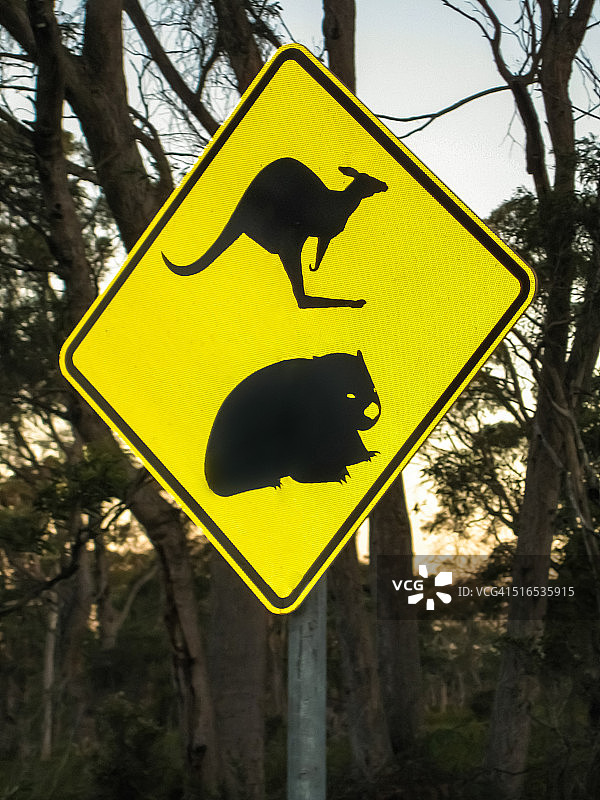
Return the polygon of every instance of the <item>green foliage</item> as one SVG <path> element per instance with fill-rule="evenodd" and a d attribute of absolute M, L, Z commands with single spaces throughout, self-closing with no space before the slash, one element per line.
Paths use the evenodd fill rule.
<path fill-rule="evenodd" d="M 100 629 L 88 629 L 80 644 L 82 655 L 78 681 L 89 690 L 94 722 L 92 733 L 83 738 L 72 723 L 72 701 L 59 686 L 55 687 L 56 704 L 52 757 L 41 765 L 39 758 L 42 694 L 41 669 L 44 659 L 46 608 L 38 602 L 4 618 L 0 645 L 0 710 L 9 698 L 15 726 L 0 731 L 0 797 L 14 797 L 18 800 L 100 800 L 104 798 L 130 797 L 151 800 L 180 800 L 182 769 L 175 696 L 171 677 L 169 645 L 161 622 L 162 608 L 156 581 L 150 581 L 138 594 L 112 649 L 104 649 Z M 116 608 L 122 608 L 133 581 L 152 564 L 152 555 L 122 556 L 108 550 L 113 600 Z M 63 584 L 59 593 L 68 603 L 73 591 Z M 61 651 L 59 635 L 56 667 L 60 670 Z M 17 751 L 25 745 L 30 749 L 28 758 Z M 59 624 L 66 625 L 66 616 L 63 612 Z"/>
<path fill-rule="evenodd" d="M 123 695 L 119 694 L 108 699 L 98 710 L 97 719 L 99 738 L 102 744 L 94 754 L 91 761 L 93 796 L 96 800 L 113 800 L 120 797 L 130 797 L 139 800 L 174 800 L 181 796 L 179 747 L 175 738 L 164 733 L 158 725 L 139 707 L 130 702 Z"/>
<path fill-rule="evenodd" d="M 84 753 L 72 751 L 58 753 L 48 761 L 41 763 L 37 757 L 26 762 L 22 760 L 14 761 L 0 761 L 0 800 L 81 800 L 90 797 L 90 780 L 87 757 Z"/>
<path fill-rule="evenodd" d="M 61 314 L 61 302 L 49 285 L 47 276 L 29 275 L 26 281 L 20 276 L 5 270 L 0 270 L 0 345 L 3 356 L 3 368 L 0 377 L 0 422 L 9 422 L 17 416 L 24 401 L 28 407 L 33 399 L 51 407 L 54 403 L 51 392 L 55 393 L 58 368 L 56 356 L 60 341 L 56 320 Z"/>
<path fill-rule="evenodd" d="M 87 669 L 90 683 L 99 697 L 105 697 L 111 694 L 121 693 L 131 702 L 144 707 L 146 713 L 160 725 L 166 727 L 176 723 L 176 715 L 174 710 L 175 694 L 171 673 L 171 653 L 162 621 L 162 602 L 156 579 L 145 585 L 139 593 L 121 629 L 113 647 L 107 650 L 100 636 L 93 639 L 87 652 Z M 146 571 L 152 563 L 152 555 L 130 554 L 122 556 L 108 552 L 113 602 L 118 609 L 124 606 L 132 583 L 138 575 Z"/>
<path fill-rule="evenodd" d="M 46 531 L 46 520 L 44 516 L 33 509 L 26 510 L 0 509 L 0 548 L 19 553 L 33 553 L 40 554 L 45 551 L 46 547 L 43 537 Z"/>
<path fill-rule="evenodd" d="M 68 520 L 74 508 L 79 508 L 82 512 L 97 513 L 102 503 L 112 498 L 124 496 L 127 485 L 127 476 L 121 459 L 101 444 L 94 444 L 84 448 L 80 459 L 72 462 L 64 462 L 57 459 L 48 459 L 45 464 L 44 478 L 38 489 L 35 501 L 36 508 L 50 514 L 55 518 L 63 521 Z"/>
<path fill-rule="evenodd" d="M 466 709 L 452 708 L 442 713 L 430 714 L 427 722 L 426 747 L 431 759 L 437 768 L 449 773 L 465 774 L 476 770 L 481 762 L 485 737 L 485 724 Z"/>
<path fill-rule="evenodd" d="M 538 270 L 544 258 L 544 240 L 540 224 L 537 199 L 534 194 L 521 187 L 516 192 L 514 196 L 505 202 L 491 213 L 488 219 L 488 224 L 526 261 Z"/>
<path fill-rule="evenodd" d="M 481 533 L 496 533 L 500 525 L 513 527 L 515 511 L 518 506 L 525 476 L 518 466 L 523 462 L 526 443 L 525 433 L 517 423 L 504 419 L 486 423 L 480 419 L 468 429 L 461 421 L 462 410 L 458 408 L 440 427 L 439 444 L 425 449 L 426 465 L 423 471 L 425 476 L 434 482 L 440 509 L 429 526 L 429 531 L 445 530 L 461 537 L 469 536 L 471 524 Z M 477 388 L 467 389 L 468 398 L 484 406 L 485 401 L 477 395 Z"/>

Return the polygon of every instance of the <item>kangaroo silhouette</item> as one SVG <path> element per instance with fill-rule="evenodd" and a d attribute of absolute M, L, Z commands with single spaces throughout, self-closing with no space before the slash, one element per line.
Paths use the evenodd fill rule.
<path fill-rule="evenodd" d="M 310 296 L 306 294 L 303 280 L 301 254 L 308 237 L 318 237 L 315 267 L 309 266 L 312 272 L 319 268 L 331 240 L 343 231 L 349 218 L 364 199 L 389 189 L 384 182 L 350 167 L 338 167 L 341 173 L 354 179 L 344 190 L 330 190 L 317 175 L 304 164 L 293 158 L 281 158 L 269 164 L 258 173 L 247 188 L 221 233 L 213 244 L 199 259 L 188 265 L 175 265 L 163 254 L 163 259 L 171 271 L 180 276 L 194 275 L 208 267 L 232 244 L 244 233 L 270 253 L 278 255 L 289 279 L 299 308 L 347 307 L 361 308 L 366 300 L 350 300 Z"/>
<path fill-rule="evenodd" d="M 381 413 L 381 404 L 360 350 L 357 354 L 335 353 L 309 359 L 299 358 L 277 362 L 253 373 L 237 385 L 224 400 L 217 414 L 210 433 L 205 458 L 205 473 L 208 485 L 214 493 L 224 497 L 259 488 L 279 487 L 281 478 L 286 476 L 303 483 L 344 482 L 349 476 L 347 466 L 370 460 L 378 452 L 366 450 L 358 432 L 373 428 Z"/>

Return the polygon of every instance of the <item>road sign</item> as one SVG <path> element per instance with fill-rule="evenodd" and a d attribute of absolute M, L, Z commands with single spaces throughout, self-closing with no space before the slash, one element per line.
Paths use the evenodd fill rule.
<path fill-rule="evenodd" d="M 264 68 L 187 177 L 163 207 L 107 290 L 95 303 L 64 346 L 60 363 L 67 377 L 101 415 L 124 438 L 270 610 L 282 613 L 297 607 L 383 493 L 533 298 L 535 275 L 306 50 L 295 45 L 281 48 Z"/>

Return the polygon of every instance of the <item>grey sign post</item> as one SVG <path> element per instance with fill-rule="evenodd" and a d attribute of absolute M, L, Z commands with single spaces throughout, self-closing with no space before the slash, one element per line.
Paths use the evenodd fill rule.
<path fill-rule="evenodd" d="M 288 625 L 288 721 L 287 800 L 325 800 L 326 794 L 326 636 L 327 594 L 326 579 L 324 575 L 298 609 L 290 614 Z"/>

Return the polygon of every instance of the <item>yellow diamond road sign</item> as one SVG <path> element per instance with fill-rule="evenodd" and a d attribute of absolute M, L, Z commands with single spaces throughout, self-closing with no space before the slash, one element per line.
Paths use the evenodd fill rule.
<path fill-rule="evenodd" d="M 91 308 L 62 349 L 62 371 L 87 400 L 130 445 L 270 610 L 280 613 L 296 608 L 413 454 L 532 299 L 536 282 L 532 271 L 391 134 L 360 102 L 305 49 L 292 45 L 279 50 L 256 79 L 179 188 L 171 196 L 108 288 Z"/>

